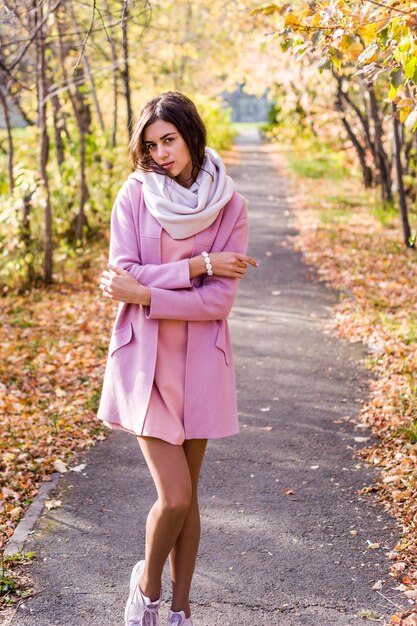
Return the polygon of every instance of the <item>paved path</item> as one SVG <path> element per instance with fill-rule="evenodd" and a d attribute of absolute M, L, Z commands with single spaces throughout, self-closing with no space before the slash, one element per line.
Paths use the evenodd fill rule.
<path fill-rule="evenodd" d="M 357 491 L 372 481 L 373 474 L 352 457 L 355 436 L 364 434 L 342 418 L 357 414 L 360 399 L 366 397 L 365 373 L 354 364 L 361 353 L 354 347 L 322 333 L 321 322 L 337 297 L 319 284 L 310 281 L 298 255 L 283 243 L 289 233 L 285 181 L 277 175 L 272 160 L 254 136 L 247 134 L 237 144 L 243 158 L 233 173 L 239 189 L 249 199 L 251 220 L 251 254 L 262 262 L 243 282 L 231 321 L 236 357 L 242 431 L 239 437 L 211 442 L 205 462 L 201 488 L 203 536 L 192 596 L 196 626 L 353 626 L 363 624 L 362 611 L 388 616 L 393 606 L 371 587 L 378 580 L 385 581 L 381 592 L 397 601 L 384 552 L 395 544 L 394 524 L 370 496 L 360 497 Z M 29 544 L 39 557 L 32 567 L 39 593 L 21 604 L 12 626 L 121 626 L 131 567 L 142 554 L 144 522 L 155 493 L 133 436 L 114 433 L 79 460 L 87 463 L 85 474 L 69 473 L 60 482 L 63 507 L 44 513 Z M 381 543 L 381 549 L 369 550 L 367 541 Z"/>

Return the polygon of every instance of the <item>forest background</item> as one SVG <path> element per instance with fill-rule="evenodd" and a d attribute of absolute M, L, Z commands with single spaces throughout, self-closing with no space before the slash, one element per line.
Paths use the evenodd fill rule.
<path fill-rule="evenodd" d="M 245 82 L 247 92 L 261 94 L 267 88 L 274 104 L 261 133 L 265 139 L 278 144 L 290 175 L 304 192 L 295 198 L 300 233 L 294 243 L 319 270 L 319 276 L 340 291 L 341 301 L 331 326 L 337 333 L 368 345 L 368 364 L 377 374 L 368 403 L 362 408 L 362 421 L 381 436 L 379 448 L 364 450 L 363 455 L 382 470 L 377 492 L 399 521 L 399 544 L 387 555 L 393 561 L 392 574 L 411 601 L 417 600 L 417 390 L 416 231 L 417 109 L 417 2 L 301 2 L 263 5 L 248 1 L 160 0 L 26 0 L 0 2 L 0 104 L 6 128 L 0 131 L 0 279 L 2 319 L 0 345 L 0 462 L 1 466 L 0 523 L 4 545 L 43 482 L 55 471 L 66 471 L 75 453 L 105 436 L 94 417 L 100 390 L 107 337 L 114 311 L 97 296 L 97 279 L 106 262 L 109 214 L 116 192 L 130 170 L 126 150 L 135 115 L 148 98 L 167 89 L 181 89 L 196 101 L 209 128 L 210 144 L 229 157 L 235 129 L 219 95 Z M 27 592 L 19 580 L 28 557 L 18 555 L 1 561 L 2 598 L 6 604 Z M 416 617 L 410 612 L 393 616 L 393 622 L 406 624 Z"/>

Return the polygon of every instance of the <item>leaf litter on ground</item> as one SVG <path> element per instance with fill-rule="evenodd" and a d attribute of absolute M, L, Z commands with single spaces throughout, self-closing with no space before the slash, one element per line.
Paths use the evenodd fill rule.
<path fill-rule="evenodd" d="M 374 445 L 357 453 L 380 470 L 380 478 L 375 486 L 382 502 L 399 523 L 401 538 L 387 556 L 394 562 L 390 574 L 395 578 L 404 578 L 404 569 L 408 572 L 404 591 L 409 598 L 415 601 L 417 586 L 417 303 L 417 251 L 408 249 L 403 244 L 399 215 L 388 224 L 378 218 L 379 199 L 376 192 L 363 190 L 358 197 L 358 178 L 347 176 L 336 182 L 326 179 L 312 179 L 289 173 L 298 194 L 292 199 L 294 221 L 298 234 L 290 238 L 291 244 L 302 254 L 308 266 L 314 266 L 319 279 L 340 292 L 340 300 L 327 327 L 329 331 L 352 342 L 361 342 L 369 349 L 366 365 L 377 376 L 370 382 L 370 396 L 360 412 L 361 426 L 368 427 L 378 438 Z M 274 146 L 270 150 L 279 168 L 288 170 L 293 148 L 279 150 Z M 411 610 L 394 615 L 392 623 L 417 626 L 417 615 Z M 343 198 L 357 198 L 357 202 L 350 201 L 347 210 Z M 357 436 L 355 440 L 362 443 L 369 438 Z"/>
<path fill-rule="evenodd" d="M 84 471 L 85 463 L 73 464 L 78 455 L 100 440 L 104 440 L 107 430 L 95 416 L 100 394 L 109 337 L 116 306 L 104 300 L 98 287 L 100 269 L 96 270 L 82 280 L 45 287 L 38 287 L 20 295 L 9 293 L 1 299 L 0 354 L 0 522 L 2 550 L 42 484 L 55 472 Z M 22 567 L 14 567 L 14 561 L 10 559 L 5 567 L 10 574 L 22 578 Z M 105 257 L 103 253 L 94 267 L 105 267 Z M 59 505 L 57 500 L 47 500 L 44 506 L 51 508 Z M 11 602 L 10 593 L 3 595 L 3 602 Z"/>

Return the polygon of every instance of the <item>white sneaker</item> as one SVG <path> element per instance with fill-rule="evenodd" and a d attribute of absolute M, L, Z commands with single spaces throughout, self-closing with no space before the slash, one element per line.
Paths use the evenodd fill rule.
<path fill-rule="evenodd" d="M 143 595 L 139 585 L 139 581 L 143 573 L 145 561 L 141 560 L 133 568 L 130 580 L 130 591 L 125 610 L 125 626 L 160 626 L 159 617 L 158 613 L 161 601 L 161 597 L 156 601 L 152 602 L 150 599 Z"/>
<path fill-rule="evenodd" d="M 174 612 L 170 610 L 169 613 L 167 626 L 194 626 L 191 617 L 186 619 L 184 611 Z"/>

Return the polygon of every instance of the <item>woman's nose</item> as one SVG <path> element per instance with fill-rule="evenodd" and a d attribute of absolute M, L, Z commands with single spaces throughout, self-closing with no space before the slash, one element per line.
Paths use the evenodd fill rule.
<path fill-rule="evenodd" d="M 167 157 L 167 150 L 165 145 L 164 144 L 160 144 L 157 149 L 159 158 L 164 158 L 166 155 Z"/>

